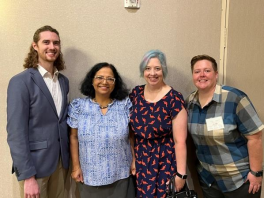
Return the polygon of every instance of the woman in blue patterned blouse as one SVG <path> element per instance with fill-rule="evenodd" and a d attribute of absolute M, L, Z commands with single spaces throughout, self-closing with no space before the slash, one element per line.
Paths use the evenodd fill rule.
<path fill-rule="evenodd" d="M 67 123 L 71 127 L 70 140 L 70 147 L 73 167 L 71 176 L 75 181 L 80 183 L 79 186 L 81 197 L 98 198 L 98 197 L 117 198 L 130 198 L 135 197 L 133 185 L 130 175 L 130 168 L 132 160 L 131 148 L 129 142 L 129 130 L 128 126 L 129 120 L 129 110 L 131 103 L 128 97 L 128 91 L 117 71 L 113 65 L 106 63 L 99 63 L 94 66 L 87 74 L 81 85 L 81 93 L 88 97 L 82 98 L 74 99 L 69 107 Z"/>

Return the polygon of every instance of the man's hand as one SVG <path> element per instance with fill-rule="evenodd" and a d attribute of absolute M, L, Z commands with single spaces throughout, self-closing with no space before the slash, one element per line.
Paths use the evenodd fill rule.
<path fill-rule="evenodd" d="M 24 181 L 24 197 L 27 198 L 40 198 L 40 192 L 38 184 L 34 176 L 30 178 L 29 178 Z"/>

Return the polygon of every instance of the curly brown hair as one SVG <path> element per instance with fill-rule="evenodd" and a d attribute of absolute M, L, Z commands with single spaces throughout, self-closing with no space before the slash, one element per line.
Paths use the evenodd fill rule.
<path fill-rule="evenodd" d="M 26 68 L 37 68 L 38 66 L 38 54 L 36 50 L 34 49 L 32 45 L 30 45 L 30 50 L 26 58 L 25 59 L 23 67 Z M 39 36 L 41 32 L 49 31 L 52 32 L 56 33 L 58 36 L 59 38 L 59 32 L 55 29 L 50 26 L 46 25 L 38 29 L 34 34 L 33 38 L 33 42 L 36 43 L 40 40 L 40 36 Z M 60 51 L 60 53 L 57 59 L 55 60 L 54 65 L 58 70 L 59 71 L 65 69 L 65 63 L 63 59 L 63 55 Z"/>

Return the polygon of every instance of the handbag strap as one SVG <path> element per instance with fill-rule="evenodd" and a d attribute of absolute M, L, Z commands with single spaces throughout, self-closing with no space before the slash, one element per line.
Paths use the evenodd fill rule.
<path fill-rule="evenodd" d="M 169 184 L 169 192 L 171 192 L 171 195 L 174 196 L 176 194 L 175 189 L 175 176 L 171 177 Z"/>

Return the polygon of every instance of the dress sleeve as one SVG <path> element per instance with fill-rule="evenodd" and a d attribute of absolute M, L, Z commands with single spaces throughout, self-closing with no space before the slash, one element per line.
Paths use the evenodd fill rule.
<path fill-rule="evenodd" d="M 172 119 L 173 118 L 184 108 L 185 108 L 185 104 L 182 94 L 180 92 L 174 91 L 173 98 L 172 98 L 170 103 L 171 107 L 171 111 L 170 115 Z"/>
<path fill-rule="evenodd" d="M 78 128 L 78 123 L 79 117 L 81 110 L 81 100 L 79 97 L 78 99 L 74 99 L 70 104 L 68 108 L 68 112 L 67 123 L 71 128 Z"/>
<path fill-rule="evenodd" d="M 262 130 L 264 127 L 253 105 L 247 96 L 244 96 L 239 102 L 236 111 L 237 118 L 237 122 L 238 128 L 241 133 L 245 135 L 251 135 L 256 133 Z"/>
<path fill-rule="evenodd" d="M 136 97 L 137 93 L 136 86 L 135 89 L 134 87 L 129 95 L 130 100 L 132 103 L 135 97 Z"/>

